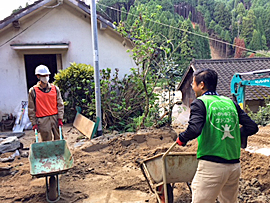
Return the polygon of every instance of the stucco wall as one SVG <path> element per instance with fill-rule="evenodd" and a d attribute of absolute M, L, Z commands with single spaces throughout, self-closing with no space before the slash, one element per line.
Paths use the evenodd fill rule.
<path fill-rule="evenodd" d="M 27 100 L 28 96 L 27 82 L 26 79 L 24 57 L 25 54 L 61 54 L 62 58 L 62 66 L 64 69 L 68 67 L 70 62 L 83 63 L 93 65 L 92 36 L 91 31 L 90 18 L 87 14 L 75 9 L 67 4 L 64 4 L 54 9 L 42 8 L 41 10 L 35 11 L 20 19 L 21 28 L 15 28 L 10 25 L 0 30 L 0 99 L 0 120 L 3 113 L 13 113 L 14 108 L 18 106 L 22 100 Z M 120 69 L 119 74 L 122 78 L 124 74 L 128 74 L 131 67 L 136 67 L 130 56 L 126 51 L 130 46 L 129 41 L 125 47 L 122 43 L 123 39 L 108 27 L 104 30 L 98 29 L 99 61 L 100 69 L 107 68 Z M 68 42 L 69 46 L 68 50 L 37 50 L 17 51 L 12 49 L 10 44 L 41 43 L 57 43 L 59 42 Z"/>

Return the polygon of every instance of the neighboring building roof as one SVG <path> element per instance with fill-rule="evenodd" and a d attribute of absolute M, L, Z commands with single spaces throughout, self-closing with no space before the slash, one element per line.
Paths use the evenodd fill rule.
<path fill-rule="evenodd" d="M 222 95 L 232 98 L 230 90 L 230 85 L 232 77 L 236 73 L 242 73 L 255 71 L 260 70 L 270 69 L 270 58 L 243 58 L 239 59 L 231 59 L 209 60 L 193 60 L 184 75 L 182 80 L 177 89 L 181 89 L 186 80 L 187 73 L 191 71 L 193 72 L 198 69 L 205 68 L 209 68 L 215 70 L 218 74 L 218 79 L 217 92 Z M 247 86 L 245 91 L 246 95 L 246 100 L 259 100 L 263 99 L 268 96 L 269 96 L 270 88 L 266 87 L 252 86 Z M 270 77 L 265 75 L 263 76 L 245 75 L 241 77 L 244 80 L 248 80 L 265 77 Z"/>
<path fill-rule="evenodd" d="M 21 18 L 34 11 L 44 6 L 48 6 L 45 4 L 49 4 L 51 2 L 58 2 L 54 0 L 39 0 L 37 1 L 36 1 L 32 4 L 24 8 L 0 21 L 0 29 L 1 29 L 7 26 L 12 23 L 16 22 Z M 91 15 L 90 10 L 90 6 L 85 4 L 85 2 L 78 0 L 64 0 L 73 4 L 73 5 L 78 7 L 83 11 L 90 15 Z M 111 22 L 105 19 L 100 15 L 97 14 L 97 18 L 103 25 L 108 26 L 114 29 L 117 27 Z"/>

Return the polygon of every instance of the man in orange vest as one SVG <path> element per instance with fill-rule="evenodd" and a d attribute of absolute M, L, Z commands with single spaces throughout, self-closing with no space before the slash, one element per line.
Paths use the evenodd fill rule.
<path fill-rule="evenodd" d="M 29 92 L 28 103 L 28 115 L 33 127 L 33 130 L 37 129 L 41 135 L 42 141 L 52 141 L 52 131 L 54 136 L 54 140 L 60 140 L 59 130 L 58 126 L 64 126 L 62 121 L 64 113 L 64 106 L 60 91 L 58 87 L 54 85 L 49 83 L 49 75 L 51 74 L 48 68 L 44 65 L 38 65 L 35 70 L 35 74 L 39 80 L 36 85 L 30 88 Z"/>

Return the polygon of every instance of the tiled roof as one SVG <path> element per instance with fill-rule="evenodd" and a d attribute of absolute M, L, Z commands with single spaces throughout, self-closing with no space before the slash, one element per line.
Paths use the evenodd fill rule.
<path fill-rule="evenodd" d="M 228 96 L 226 97 L 231 97 L 230 87 L 231 79 L 235 73 L 242 73 L 255 71 L 260 70 L 270 69 L 270 58 L 244 58 L 240 59 L 232 59 L 210 60 L 193 60 L 190 65 L 196 70 L 202 68 L 208 68 L 216 70 L 218 74 L 218 79 L 217 92 L 221 95 Z M 259 100 L 264 98 L 270 95 L 270 88 L 268 87 L 251 86 L 247 86 L 245 91 L 246 95 L 246 100 Z M 270 77 L 269 75 L 259 76 L 249 75 L 242 76 L 242 80 L 248 80 L 265 77 Z"/>

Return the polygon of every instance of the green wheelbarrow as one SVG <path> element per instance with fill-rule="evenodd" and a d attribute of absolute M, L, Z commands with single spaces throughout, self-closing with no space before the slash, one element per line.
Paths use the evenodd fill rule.
<path fill-rule="evenodd" d="M 60 140 L 51 141 L 43 142 L 38 142 L 38 133 L 35 129 L 36 143 L 31 144 L 29 156 L 30 166 L 30 172 L 32 176 L 41 177 L 45 177 L 46 181 L 46 198 L 48 202 L 57 202 L 60 198 L 60 190 L 59 179 L 58 175 L 67 172 L 73 165 L 73 158 L 65 140 L 63 139 L 61 126 L 59 126 Z"/>

